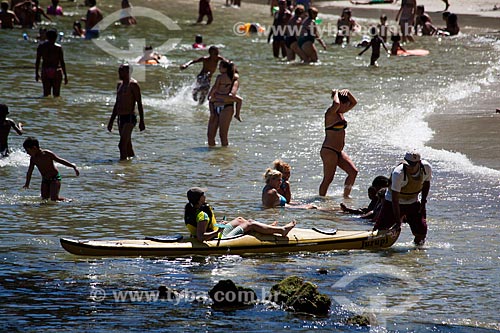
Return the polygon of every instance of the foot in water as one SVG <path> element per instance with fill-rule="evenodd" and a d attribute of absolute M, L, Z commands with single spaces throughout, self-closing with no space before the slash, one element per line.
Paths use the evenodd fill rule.
<path fill-rule="evenodd" d="M 294 220 L 293 220 L 283 227 L 282 237 L 283 236 L 287 236 L 288 233 L 296 226 L 297 222 Z"/>

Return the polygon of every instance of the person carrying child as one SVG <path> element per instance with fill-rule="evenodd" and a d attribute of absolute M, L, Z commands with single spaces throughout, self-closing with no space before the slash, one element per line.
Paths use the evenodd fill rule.
<path fill-rule="evenodd" d="M 59 196 L 61 185 L 61 180 L 62 178 L 57 168 L 54 163 L 55 162 L 59 163 L 74 169 L 76 176 L 79 176 L 79 171 L 76 165 L 66 160 L 61 158 L 51 151 L 40 148 L 37 138 L 29 137 L 24 141 L 23 146 L 27 153 L 31 156 L 28 170 L 26 176 L 26 181 L 24 186 L 25 190 L 29 188 L 33 170 L 36 165 L 42 177 L 41 192 L 41 196 L 43 200 L 49 199 L 52 201 L 64 201 L 65 199 Z"/>
<path fill-rule="evenodd" d="M 240 113 L 243 99 L 237 93 L 239 86 L 239 75 L 234 63 L 226 61 L 222 61 L 219 66 L 220 73 L 217 78 L 209 93 L 209 101 L 210 115 L 207 133 L 208 141 L 208 146 L 215 146 L 215 137 L 218 129 L 222 146 L 228 146 L 228 133 L 233 114 L 235 119 L 241 122 Z M 233 105 L 236 103 L 236 111 Z"/>

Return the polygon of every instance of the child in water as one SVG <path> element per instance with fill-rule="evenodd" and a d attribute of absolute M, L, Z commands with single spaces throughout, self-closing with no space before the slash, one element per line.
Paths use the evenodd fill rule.
<path fill-rule="evenodd" d="M 39 141 L 32 137 L 28 137 L 23 144 L 26 151 L 31 157 L 24 187 L 25 189 L 29 188 L 32 174 L 35 166 L 37 167 L 42 177 L 41 192 L 41 196 L 43 200 L 49 199 L 52 201 L 63 201 L 66 199 L 59 197 L 61 185 L 61 176 L 54 162 L 57 162 L 74 169 L 76 176 L 79 176 L 79 171 L 77 166 L 64 159 L 61 158 L 51 151 L 42 149 L 39 146 Z"/>
<path fill-rule="evenodd" d="M 234 84 L 239 82 L 239 75 L 237 70 L 232 62 L 222 61 L 219 67 L 221 71 L 221 74 L 217 76 L 216 82 L 212 87 L 209 93 L 209 99 L 212 103 L 209 103 L 210 111 L 219 114 L 222 109 L 224 109 L 227 104 L 236 103 L 236 109 L 234 117 L 241 122 L 240 112 L 242 107 L 243 98 L 238 95 L 231 92 Z M 221 92 L 226 86 L 230 86 L 230 91 L 226 94 Z"/>
<path fill-rule="evenodd" d="M 374 34 L 371 40 L 364 50 L 359 53 L 359 57 L 360 56 L 371 47 L 372 48 L 372 52 L 370 64 L 372 66 L 377 66 L 377 62 L 376 62 L 380 56 L 380 47 L 383 46 L 387 53 L 388 52 L 389 52 L 382 38 L 376 33 L 377 34 Z"/>
<path fill-rule="evenodd" d="M 291 191 L 289 179 L 291 174 L 291 166 L 287 163 L 279 159 L 278 159 L 273 162 L 273 164 L 275 169 L 281 172 L 282 176 L 282 180 L 280 186 L 277 190 L 279 194 L 286 198 L 288 204 L 289 203 L 291 202 Z"/>
<path fill-rule="evenodd" d="M 408 52 L 400 45 L 401 37 L 400 35 L 392 35 L 391 38 L 392 44 L 391 51 L 391 55 L 398 55 L 398 51 L 400 50 L 404 52 Z"/>
<path fill-rule="evenodd" d="M 205 49 L 206 47 L 206 46 L 203 42 L 203 37 L 200 35 L 196 35 L 195 38 L 195 43 L 191 46 L 195 49 Z"/>
<path fill-rule="evenodd" d="M 8 106 L 4 104 L 0 104 L 0 157 L 7 157 L 10 153 L 8 146 L 8 136 L 12 127 L 18 135 L 23 135 L 22 123 L 17 124 L 11 119 L 6 117 L 9 113 Z"/>
<path fill-rule="evenodd" d="M 77 21 L 74 22 L 73 27 L 73 36 L 78 37 L 85 37 L 85 30 L 83 29 L 82 28 L 81 22 L 77 20 Z"/>

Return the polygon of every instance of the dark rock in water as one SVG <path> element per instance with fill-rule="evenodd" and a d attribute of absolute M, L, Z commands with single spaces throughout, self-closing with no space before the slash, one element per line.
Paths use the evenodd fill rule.
<path fill-rule="evenodd" d="M 213 307 L 217 308 L 230 309 L 246 307 L 252 306 L 256 303 L 257 299 L 257 295 L 252 289 L 239 286 L 236 286 L 232 280 L 221 280 L 209 291 L 209 295 L 213 302 L 214 302 Z"/>
<path fill-rule="evenodd" d="M 178 292 L 168 287 L 162 285 L 158 288 L 159 292 L 159 296 L 158 294 L 159 299 L 169 300 L 169 301 L 173 300 L 177 300 L 178 296 Z"/>
<path fill-rule="evenodd" d="M 290 276 L 272 287 L 268 299 L 280 304 L 283 304 L 288 309 L 295 312 L 302 312 L 317 315 L 327 315 L 332 302 L 329 297 L 318 292 L 317 286 L 309 282 L 304 282 L 302 278 L 295 276 Z"/>
<path fill-rule="evenodd" d="M 288 308 L 292 308 L 296 312 L 302 312 L 309 313 L 317 315 L 327 315 L 331 304 L 331 301 L 329 297 L 323 294 L 320 294 L 317 289 L 317 286 L 310 282 L 305 282 L 292 296 L 285 304 Z"/>
<path fill-rule="evenodd" d="M 356 315 L 347 319 L 347 324 L 352 325 L 365 326 L 369 326 L 370 324 L 369 319 L 366 317 L 362 315 Z"/>
<path fill-rule="evenodd" d="M 326 274 L 324 275 L 328 274 L 328 270 L 325 268 L 321 268 L 316 271 L 320 274 Z"/>
<path fill-rule="evenodd" d="M 300 287 L 304 282 L 302 278 L 295 276 L 290 276 L 281 281 L 280 283 L 273 285 L 270 291 L 270 295 L 267 299 L 271 301 L 275 302 L 279 304 L 285 304 L 288 300 Z"/>
<path fill-rule="evenodd" d="M 364 314 L 359 315 L 355 315 L 351 317 L 347 318 L 346 323 L 349 325 L 366 326 L 370 326 L 370 325 L 374 326 L 377 325 L 377 321 L 374 315 L 372 314 L 362 313 Z"/>

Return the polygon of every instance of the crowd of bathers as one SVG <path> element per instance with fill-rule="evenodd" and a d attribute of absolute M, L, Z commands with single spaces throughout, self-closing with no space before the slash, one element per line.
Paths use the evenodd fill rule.
<path fill-rule="evenodd" d="M 299 4 L 292 5 L 292 1 L 278 0 L 276 8 L 271 5 L 273 21 L 268 37 L 268 41 L 272 41 L 274 58 L 286 57 L 288 61 L 294 61 L 297 56 L 305 63 L 318 61 L 318 50 L 314 44 L 316 40 L 326 51 L 326 43 L 323 39 L 319 25 L 323 22 L 318 17 L 318 9 L 309 5 L 309 3 Z M 439 28 L 433 25 L 431 17 L 426 13 L 423 5 L 417 5 L 415 0 L 403 0 L 401 7 L 396 17 L 397 27 L 389 27 L 387 23 L 387 15 L 381 14 L 380 23 L 370 28 L 365 32 L 373 37 L 378 35 L 385 43 L 389 37 L 393 41 L 413 41 L 414 34 L 425 35 L 440 35 L 451 36 L 459 33 L 458 18 L 456 14 L 445 11 L 442 16 L 446 26 Z M 352 8 L 344 8 L 338 20 L 333 44 L 345 46 L 350 44 L 352 35 L 361 32 L 361 28 L 352 17 Z M 370 37 L 364 35 L 360 45 L 365 46 L 369 43 Z M 391 54 L 396 55 L 396 51 Z"/>

